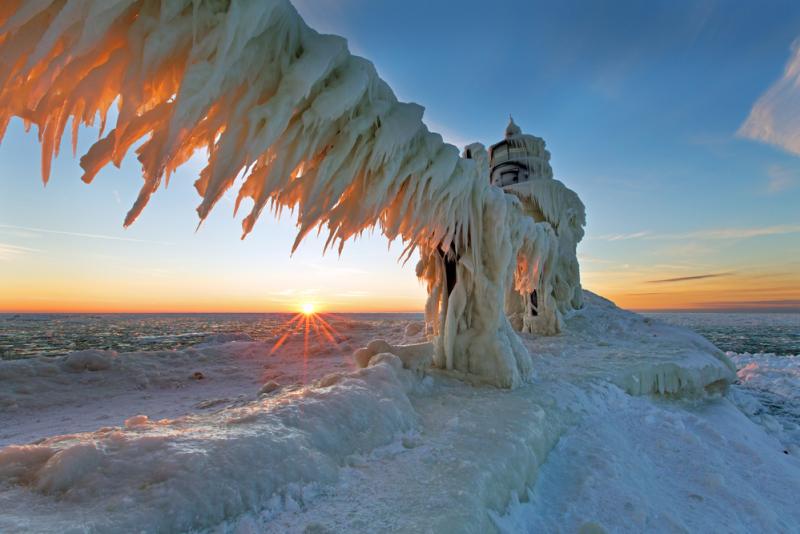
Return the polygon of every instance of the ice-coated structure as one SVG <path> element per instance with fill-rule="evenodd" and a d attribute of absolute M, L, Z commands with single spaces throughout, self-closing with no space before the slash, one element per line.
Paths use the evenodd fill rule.
<path fill-rule="evenodd" d="M 575 193 L 553 178 L 544 140 L 524 133 L 511 119 L 503 141 L 491 146 L 489 154 L 483 145 L 475 143 L 465 147 L 464 158 L 474 160 L 480 173 L 485 174 L 493 189 L 483 210 L 484 250 L 495 250 L 483 260 L 498 259 L 501 264 L 492 268 L 500 276 L 494 280 L 475 280 L 472 259 L 454 244 L 448 249 L 438 247 L 422 257 L 417 268 L 418 275 L 428 281 L 428 301 L 426 307 L 426 319 L 435 337 L 434 365 L 446 369 L 464 370 L 473 375 L 490 378 L 492 383 L 512 386 L 529 375 L 530 359 L 509 327 L 526 332 L 548 335 L 560 332 L 563 326 L 563 313 L 582 307 L 580 276 L 575 247 L 583 236 L 585 213 L 583 204 Z M 497 355 L 511 353 L 516 360 L 516 368 L 503 358 L 486 358 L 487 344 L 478 336 L 474 325 L 497 332 L 502 346 L 494 348 Z M 487 202 L 491 198 L 506 210 L 506 214 L 499 216 Z M 487 316 L 497 317 L 498 323 L 485 323 Z M 498 376 L 498 369 L 503 371 L 510 381 Z M 488 308 L 503 305 L 503 311 Z M 502 250 L 503 243 L 511 250 Z"/>
<path fill-rule="evenodd" d="M 531 375 L 531 358 L 511 326 L 530 332 L 557 332 L 563 312 L 580 306 L 580 282 L 574 247 L 582 236 L 584 208 L 577 196 L 541 169 L 531 169 L 531 179 L 499 188 L 489 182 L 489 153 L 480 145 L 470 145 L 463 156 L 422 123 L 422 106 L 399 102 L 368 60 L 351 55 L 343 37 L 319 34 L 304 23 L 288 0 L 137 0 L 27 1 L 7 0 L 0 7 L 0 138 L 12 116 L 21 117 L 27 126 L 36 125 L 42 148 L 42 178 L 48 181 L 51 161 L 70 122 L 74 150 L 81 124 L 92 125 L 99 116 L 101 137 L 80 160 L 87 184 L 106 164 L 118 165 L 135 143 L 144 183 L 124 222 L 127 227 L 138 217 L 157 188 L 198 149 L 208 150 L 208 163 L 194 184 L 202 199 L 197 210 L 202 221 L 226 191 L 241 177 L 235 209 L 249 203 L 249 213 L 241 223 L 246 236 L 264 209 L 296 208 L 298 232 L 294 247 L 312 230 L 326 228 L 327 246 L 341 248 L 348 239 L 376 225 L 390 241 L 399 238 L 406 244 L 401 258 L 420 252 L 417 274 L 427 282 L 430 296 L 425 310 L 436 345 L 433 360 L 437 366 L 506 388 L 518 385 Z M 507 139 L 510 150 L 539 150 L 539 144 L 515 129 Z M 530 156 L 546 163 L 546 153 Z"/>
<path fill-rule="evenodd" d="M 506 192 L 516 196 L 522 201 L 524 212 L 536 221 L 549 223 L 556 233 L 558 240 L 557 258 L 558 266 L 553 272 L 553 280 L 540 280 L 540 284 L 527 296 L 521 288 L 507 291 L 506 311 L 516 329 L 531 333 L 552 334 L 559 332 L 562 327 L 562 314 L 582 306 L 582 293 L 576 250 L 577 244 L 584 236 L 585 212 L 583 204 L 575 193 L 553 178 L 553 172 L 549 162 L 550 155 L 542 138 L 524 134 L 511 117 L 504 139 L 490 147 L 490 175 L 492 184 L 501 187 Z"/>

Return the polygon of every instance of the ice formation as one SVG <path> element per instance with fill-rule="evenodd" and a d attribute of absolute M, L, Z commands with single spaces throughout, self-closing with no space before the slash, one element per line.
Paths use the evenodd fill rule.
<path fill-rule="evenodd" d="M 117 166 L 135 144 L 145 182 L 124 223 L 132 224 L 161 184 L 198 149 L 208 150 L 208 163 L 194 184 L 202 199 L 197 209 L 201 222 L 227 190 L 241 177 L 236 204 L 252 204 L 242 224 L 246 236 L 264 209 L 297 209 L 297 245 L 310 231 L 327 229 L 327 245 L 341 249 L 347 240 L 376 225 L 389 240 L 402 239 L 406 260 L 417 250 L 422 258 L 416 272 L 428 283 L 430 296 L 426 312 L 435 347 L 434 364 L 499 386 L 514 387 L 531 377 L 531 358 L 512 328 L 506 310 L 521 330 L 549 333 L 559 331 L 562 313 L 580 305 L 580 284 L 574 244 L 582 237 L 583 207 L 576 195 L 548 176 L 514 187 L 511 195 L 490 184 L 486 150 L 471 144 L 465 157 L 422 124 L 423 107 L 412 103 L 401 103 L 367 60 L 350 54 L 342 37 L 319 34 L 305 24 L 288 0 L 38 0 L 34 2 L 7 0 L 0 7 L 0 135 L 14 115 L 37 127 L 42 148 L 42 179 L 48 181 L 51 163 L 70 120 L 73 151 L 81 124 L 92 125 L 99 116 L 101 137 L 80 160 L 87 184 L 109 162 Z M 535 318 L 527 302 L 535 289 L 542 302 Z M 445 269 L 454 264 L 458 280 L 449 288 Z M 116 105 L 113 128 L 105 128 L 111 106 Z"/>

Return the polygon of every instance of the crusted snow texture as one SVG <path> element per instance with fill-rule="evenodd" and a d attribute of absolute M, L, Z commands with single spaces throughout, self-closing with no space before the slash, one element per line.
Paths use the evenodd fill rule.
<path fill-rule="evenodd" d="M 83 528 L 93 532 L 175 532 L 210 526 L 262 506 L 271 495 L 289 495 L 294 487 L 308 483 L 327 484 L 336 480 L 340 468 L 350 455 L 367 452 L 391 442 L 397 435 L 414 427 L 417 418 L 408 396 L 413 380 L 389 361 L 341 377 L 337 384 L 303 390 L 275 401 L 268 398 L 213 413 L 152 421 L 145 415 L 130 416 L 121 427 L 107 427 L 88 433 L 57 436 L 27 445 L 10 445 L 0 450 L 0 499 L 8 498 L 8 491 L 31 491 L 52 499 L 45 513 L 52 525 L 23 528 L 36 531 L 62 531 L 65 508 L 80 502 Z M 0 523 L 11 520 L 3 516 Z"/>
<path fill-rule="evenodd" d="M 331 319 L 347 343 L 333 346 L 321 332 L 291 336 L 273 353 L 278 336 L 257 342 L 237 341 L 171 351 L 105 352 L 110 369 L 74 372 L 62 364 L 73 355 L 0 361 L 0 503 L 0 532 L 380 532 L 578 532 L 583 524 L 594 520 L 608 532 L 649 531 L 793 532 L 800 523 L 795 491 L 800 474 L 797 427 L 786 423 L 795 422 L 800 376 L 796 357 L 740 358 L 740 384 L 731 387 L 750 422 L 711 384 L 737 378 L 728 358 L 698 334 L 623 310 L 586 291 L 583 308 L 565 317 L 566 328 L 561 336 L 519 336 L 535 358 L 537 381 L 512 391 L 470 387 L 438 372 L 421 375 L 401 367 L 431 353 L 425 344 L 404 345 L 407 316 Z M 376 337 L 367 368 L 352 370 L 345 355 Z M 783 421 L 767 416 L 755 395 L 785 408 Z M 514 494 L 533 497 L 519 509 Z M 200 382 L 189 378 L 198 369 L 207 377 Z M 767 380 L 762 373 L 783 377 L 784 381 Z M 671 388 L 657 399 L 661 382 Z"/>
<path fill-rule="evenodd" d="M 396 356 L 401 363 L 402 367 L 409 369 L 419 374 L 425 371 L 431 364 L 433 349 L 433 345 L 429 342 L 404 345 L 392 345 L 381 339 L 370 341 L 366 347 L 356 350 L 353 355 L 356 363 L 362 368 L 372 364 L 376 356 L 384 354 L 388 354 Z"/>
<path fill-rule="evenodd" d="M 243 236 L 249 234 L 263 209 L 296 209 L 298 233 L 293 248 L 312 230 L 327 230 L 326 246 L 341 249 L 347 240 L 376 225 L 391 240 L 399 238 L 406 244 L 401 257 L 409 258 L 416 249 L 424 258 L 419 272 L 428 282 L 440 318 L 430 325 L 437 337 L 436 365 L 480 376 L 499 386 L 515 386 L 530 377 L 531 361 L 504 314 L 505 293 L 515 271 L 515 287 L 527 290 L 543 281 L 555 284 L 543 292 L 561 312 L 581 295 L 576 290 L 577 262 L 548 259 L 573 254 L 574 248 L 553 245 L 553 224 L 561 241 L 576 242 L 560 225 L 562 203 L 537 194 L 538 205 L 548 222 L 534 223 L 515 199 L 489 184 L 487 159 L 465 159 L 422 123 L 423 107 L 399 101 L 369 61 L 350 54 L 343 37 L 319 34 L 305 24 L 288 0 L 101 0 L 28 2 L 8 0 L 0 8 L 0 138 L 13 115 L 37 127 L 42 148 L 42 179 L 48 181 L 51 163 L 70 119 L 74 151 L 81 124 L 92 125 L 99 116 L 101 137 L 80 160 L 87 184 L 109 162 L 117 166 L 135 143 L 144 183 L 123 224 L 133 223 L 163 181 L 199 149 L 208 150 L 208 163 L 194 184 L 202 199 L 197 209 L 201 221 L 240 177 L 235 212 L 245 200 L 251 207 L 242 222 Z M 459 252 L 459 282 L 446 304 L 441 293 L 441 274 L 434 265 L 439 250 Z M 114 127 L 105 128 L 109 109 L 117 103 Z"/>

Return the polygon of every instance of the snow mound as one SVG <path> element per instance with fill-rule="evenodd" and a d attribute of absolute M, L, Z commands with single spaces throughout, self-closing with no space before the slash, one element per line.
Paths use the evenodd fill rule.
<path fill-rule="evenodd" d="M 728 357 L 737 365 L 739 382 L 732 388 L 731 398 L 748 417 L 762 426 L 783 443 L 787 450 L 800 456 L 800 355 L 780 355 L 760 353 L 755 354 L 727 352 Z"/>
<path fill-rule="evenodd" d="M 283 387 L 296 389 L 332 372 L 350 371 L 355 368 L 348 355 L 352 348 L 348 337 L 368 331 L 373 335 L 392 321 L 350 322 L 341 326 L 335 320 L 333 324 L 344 332 L 336 343 L 316 332 L 292 334 L 276 349 L 278 338 L 262 342 L 249 342 L 244 339 L 219 343 L 203 343 L 185 349 L 120 353 L 109 351 L 83 351 L 62 356 L 0 361 L 0 445 L 35 440 L 58 433 L 96 430 L 98 424 L 115 425 L 136 414 L 146 414 L 155 419 L 172 418 L 199 410 L 218 409 L 256 398 L 260 389 L 269 381 L 278 381 Z M 394 336 L 389 331 L 387 339 L 395 343 L 403 340 L 402 330 L 398 329 Z"/>
<path fill-rule="evenodd" d="M 252 371 L 247 364 L 265 357 L 268 351 L 263 344 L 235 342 L 226 344 L 201 345 L 183 350 L 146 351 L 119 354 L 114 351 L 92 350 L 76 352 L 60 357 L 44 357 L 0 362 L 0 406 L 16 410 L 39 409 L 53 404 L 75 402 L 76 391 L 80 389 L 80 398 L 84 401 L 117 395 L 125 391 L 138 391 L 186 388 L 195 371 L 214 380 L 227 380 L 230 376 Z"/>
<path fill-rule="evenodd" d="M 685 329 L 659 322 L 619 308 L 609 301 L 590 292 L 584 291 L 585 308 L 572 313 L 566 321 L 567 326 L 563 335 L 556 337 L 526 338 L 526 345 L 531 353 L 543 356 L 556 356 L 577 367 L 584 379 L 600 379 L 613 382 L 631 395 L 648 395 L 652 394 L 686 396 L 699 396 L 723 390 L 736 379 L 735 367 L 725 354 L 700 335 Z M 553 360 L 536 359 L 537 368 L 553 365 Z M 570 370 L 559 367 L 557 372 L 572 374 Z"/>
<path fill-rule="evenodd" d="M 797 483 L 800 479 L 800 464 L 795 457 L 784 454 L 781 445 L 750 421 L 726 398 L 710 399 L 702 403 L 652 401 L 644 397 L 630 397 L 614 386 L 606 385 L 592 390 L 583 403 L 584 418 L 564 434 L 548 457 L 533 488 L 517 497 L 503 514 L 492 514 L 497 529 L 503 533 L 580 532 L 589 524 L 601 527 L 595 532 L 796 532 L 800 514 L 795 503 Z"/>
<path fill-rule="evenodd" d="M 742 384 L 749 388 L 769 391 L 787 401 L 800 407 L 800 355 L 778 355 L 766 353 L 748 354 L 750 353 L 740 354 L 732 352 L 725 353 L 738 368 L 737 375 Z"/>
<path fill-rule="evenodd" d="M 421 321 L 414 322 L 410 322 L 406 325 L 405 330 L 405 336 L 408 338 L 413 338 L 418 337 L 424 333 L 425 329 L 425 323 Z"/>
<path fill-rule="evenodd" d="M 111 362 L 113 358 L 117 356 L 116 351 L 96 350 L 86 350 L 84 351 L 74 352 L 70 354 L 63 359 L 63 367 L 68 370 L 74 372 L 107 370 L 111 368 Z"/>
<path fill-rule="evenodd" d="M 728 358 L 695 334 L 620 310 L 604 299 L 585 292 L 585 309 L 567 315 L 561 336 L 521 336 L 538 372 L 534 382 L 513 390 L 470 386 L 441 371 L 407 370 L 403 356 L 430 352 L 430 346 L 404 347 L 406 322 L 399 318 L 337 326 L 345 345 L 328 347 L 291 338 L 272 356 L 273 343 L 234 342 L 180 351 L 108 355 L 109 370 L 68 372 L 59 358 L 0 363 L 0 392 L 21 401 L 15 410 L 0 410 L 0 439 L 8 445 L 0 451 L 0 531 L 59 532 L 73 528 L 101 531 L 167 531 L 197 529 L 217 532 L 400 531 L 513 532 L 594 529 L 610 531 L 675 530 L 692 531 L 766 529 L 785 531 L 800 521 L 793 499 L 800 471 L 795 451 L 784 446 L 786 433 L 765 432 L 762 420 L 736 408 L 758 406 L 758 399 L 743 388 L 756 383 L 758 374 L 730 388 L 708 391 L 717 376 L 733 381 Z M 628 378 L 661 373 L 689 377 L 669 388 L 626 387 Z M 168 380 L 127 391 L 135 372 Z M 357 346 L 370 346 L 366 367 L 357 369 L 349 354 Z M 189 379 L 194 371 L 202 371 L 205 380 Z M 732 355 L 746 369 L 745 357 Z M 758 481 L 748 474 L 757 465 Z"/>
<path fill-rule="evenodd" d="M 14 514 L 15 519 L 0 519 L 0 530 L 30 529 L 37 531 L 61 530 L 68 524 L 99 531 L 178 531 L 212 526 L 230 517 L 264 505 L 272 496 L 299 498 L 291 490 L 306 484 L 326 484 L 336 480 L 338 471 L 349 456 L 369 451 L 416 427 L 416 416 L 406 393 L 413 384 L 408 372 L 381 363 L 350 374 L 331 387 L 304 389 L 281 398 L 273 398 L 215 414 L 151 421 L 144 415 L 128 419 L 123 427 L 102 428 L 96 432 L 54 437 L 33 445 L 10 446 L 0 450 L 0 478 L 6 483 L 0 498 L 0 508 Z M 19 499 L 26 491 L 53 498 L 33 501 L 44 506 L 30 508 L 30 499 Z M 74 517 L 74 506 L 80 506 L 84 517 Z"/>
<path fill-rule="evenodd" d="M 364 367 L 371 364 L 372 360 L 381 354 L 391 354 L 396 356 L 404 368 L 413 370 L 417 373 L 421 373 L 431 366 L 434 351 L 434 347 L 432 343 L 428 342 L 406 345 L 392 345 L 381 339 L 372 341 L 364 348 L 358 349 L 353 356 L 354 359 L 359 366 Z"/>

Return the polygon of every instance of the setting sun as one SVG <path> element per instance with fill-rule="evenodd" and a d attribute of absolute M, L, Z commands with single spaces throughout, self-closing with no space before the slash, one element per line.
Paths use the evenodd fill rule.
<path fill-rule="evenodd" d="M 311 315 L 315 312 L 315 307 L 313 303 L 303 303 L 301 309 L 302 309 L 302 313 L 306 315 Z"/>

